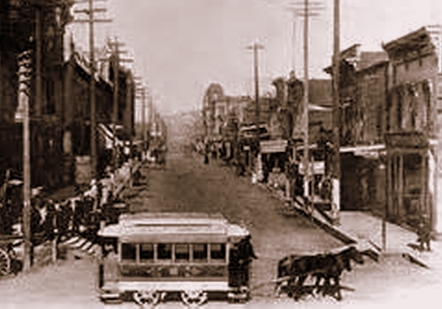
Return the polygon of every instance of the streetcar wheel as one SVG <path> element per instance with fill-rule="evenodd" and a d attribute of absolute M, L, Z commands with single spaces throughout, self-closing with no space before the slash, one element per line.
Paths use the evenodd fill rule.
<path fill-rule="evenodd" d="M 191 290 L 193 291 L 182 291 L 181 294 L 181 298 L 184 304 L 187 305 L 200 305 L 204 304 L 207 300 L 208 296 L 207 292 L 195 290 Z"/>
<path fill-rule="evenodd" d="M 7 252 L 0 248 L 0 276 L 4 276 L 10 273 L 10 264 L 11 262 L 9 256 Z"/>
<path fill-rule="evenodd" d="M 159 303 L 161 298 L 161 294 L 157 291 L 138 291 L 133 293 L 133 298 L 137 304 L 141 306 L 148 305 L 154 306 L 158 304 Z"/>

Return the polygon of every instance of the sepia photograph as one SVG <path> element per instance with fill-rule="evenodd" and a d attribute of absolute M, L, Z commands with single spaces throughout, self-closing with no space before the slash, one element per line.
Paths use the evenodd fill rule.
<path fill-rule="evenodd" d="M 42 308 L 115 309 L 179 308 L 442 308 L 442 197 L 442 2 L 437 0 L 0 0 L 0 309 Z"/>

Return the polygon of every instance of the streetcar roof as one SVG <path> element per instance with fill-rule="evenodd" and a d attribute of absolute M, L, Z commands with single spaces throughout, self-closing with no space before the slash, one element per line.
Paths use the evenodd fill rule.
<path fill-rule="evenodd" d="M 110 225 L 99 231 L 99 235 L 103 237 L 114 237 L 118 238 L 123 242 L 165 242 L 174 241 L 193 242 L 225 242 L 231 239 L 240 238 L 249 234 L 248 230 L 235 224 L 231 224 L 220 214 L 192 213 L 137 213 L 135 214 L 125 214 L 119 217 L 119 224 Z"/>

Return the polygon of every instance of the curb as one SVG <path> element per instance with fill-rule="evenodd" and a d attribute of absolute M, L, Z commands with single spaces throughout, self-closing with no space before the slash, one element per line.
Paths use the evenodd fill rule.
<path fill-rule="evenodd" d="M 305 210 L 295 204 L 293 208 L 296 213 L 308 219 L 328 233 L 341 241 L 346 245 L 353 245 L 361 244 L 361 242 L 352 236 L 343 231 L 337 227 L 324 220 L 318 218 L 319 215 L 310 214 Z M 398 255 L 410 262 L 424 268 L 430 269 L 431 267 L 410 248 L 404 247 L 404 249 L 396 253 Z M 276 193 L 274 189 L 261 183 L 258 183 L 258 187 L 263 190 L 265 190 L 270 193 L 272 197 L 281 201 L 285 202 L 285 198 L 277 193 Z M 377 248 L 374 248 L 372 244 L 370 244 L 371 249 L 366 249 L 372 251 L 376 255 L 384 254 L 383 255 L 389 254 L 389 252 L 383 252 Z"/>
<path fill-rule="evenodd" d="M 293 208 L 297 214 L 301 215 L 310 220 L 324 230 L 347 245 L 355 244 L 359 242 L 351 236 L 347 234 L 341 230 L 327 222 L 325 220 L 323 221 L 312 214 L 307 213 L 305 210 L 299 207 L 295 203 Z M 285 201 L 284 197 L 276 193 L 274 189 L 261 183 L 258 183 L 258 187 L 271 193 L 271 196 L 281 201 Z"/>

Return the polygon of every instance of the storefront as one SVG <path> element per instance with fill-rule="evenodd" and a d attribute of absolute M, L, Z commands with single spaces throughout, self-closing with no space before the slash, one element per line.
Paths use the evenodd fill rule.
<path fill-rule="evenodd" d="M 430 167 L 433 157 L 429 141 L 422 133 L 414 132 L 404 133 L 389 134 L 386 136 L 387 158 L 387 204 L 386 215 L 388 219 L 394 222 L 402 224 L 406 224 L 412 227 L 417 227 L 418 222 L 423 219 L 433 223 L 434 217 L 433 215 L 431 187 L 433 183 L 432 174 Z"/>

